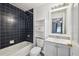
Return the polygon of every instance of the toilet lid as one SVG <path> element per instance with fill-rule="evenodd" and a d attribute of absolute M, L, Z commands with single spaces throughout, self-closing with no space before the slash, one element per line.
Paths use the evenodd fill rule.
<path fill-rule="evenodd" d="M 33 49 L 32 47 L 31 53 L 32 55 L 36 55 L 40 53 L 41 49 L 40 47 L 34 47 Z"/>

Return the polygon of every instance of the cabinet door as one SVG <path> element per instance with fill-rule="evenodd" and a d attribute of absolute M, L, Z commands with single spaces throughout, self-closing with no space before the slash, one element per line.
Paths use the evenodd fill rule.
<path fill-rule="evenodd" d="M 57 52 L 58 56 L 69 56 L 70 54 L 70 48 L 69 47 L 65 45 L 57 44 L 58 50 L 58 54 Z"/>
<path fill-rule="evenodd" d="M 45 56 L 56 56 L 57 55 L 57 51 L 56 44 L 49 42 L 45 42 L 44 48 L 45 54 Z"/>

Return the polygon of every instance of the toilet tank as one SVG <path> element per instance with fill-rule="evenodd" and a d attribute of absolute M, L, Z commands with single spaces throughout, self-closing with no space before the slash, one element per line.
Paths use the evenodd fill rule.
<path fill-rule="evenodd" d="M 44 43 L 44 40 L 39 38 L 37 38 L 37 46 L 39 47 L 43 47 Z"/>

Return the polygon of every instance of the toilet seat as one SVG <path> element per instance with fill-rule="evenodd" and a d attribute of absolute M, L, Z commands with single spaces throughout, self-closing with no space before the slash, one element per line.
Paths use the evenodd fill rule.
<path fill-rule="evenodd" d="M 35 47 L 33 48 L 32 48 L 30 52 L 30 56 L 36 56 L 40 54 L 41 50 L 41 48 L 39 47 Z"/>

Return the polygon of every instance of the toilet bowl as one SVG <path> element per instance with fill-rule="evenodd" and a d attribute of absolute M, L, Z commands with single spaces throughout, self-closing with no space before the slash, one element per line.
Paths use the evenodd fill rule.
<path fill-rule="evenodd" d="M 41 51 L 43 47 L 43 42 L 45 41 L 41 39 L 37 39 L 37 43 L 36 41 L 37 45 L 37 46 L 32 48 L 30 52 L 30 56 L 39 56 Z"/>
<path fill-rule="evenodd" d="M 30 56 L 39 56 L 41 51 L 41 48 L 39 47 L 35 47 L 31 49 L 33 50 L 30 51 Z"/>

